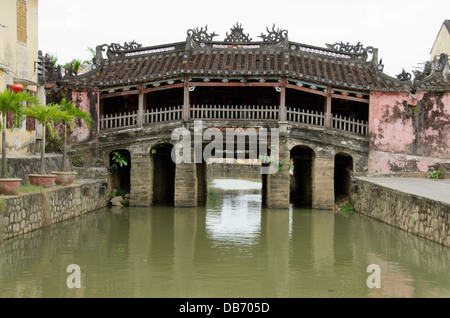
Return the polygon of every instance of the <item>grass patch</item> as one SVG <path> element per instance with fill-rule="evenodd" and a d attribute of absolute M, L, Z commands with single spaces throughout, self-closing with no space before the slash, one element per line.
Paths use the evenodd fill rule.
<path fill-rule="evenodd" d="M 339 207 L 340 211 L 346 212 L 349 213 L 354 212 L 354 206 L 348 203 L 345 203 L 345 204 Z"/>
<path fill-rule="evenodd" d="M 18 193 L 31 193 L 44 192 L 45 190 L 45 188 L 41 186 L 31 185 L 28 185 L 24 186 L 20 186 L 18 190 Z"/>

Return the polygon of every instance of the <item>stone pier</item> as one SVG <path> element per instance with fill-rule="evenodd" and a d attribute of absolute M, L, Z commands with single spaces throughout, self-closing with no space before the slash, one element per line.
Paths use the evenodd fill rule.
<path fill-rule="evenodd" d="M 141 154 L 137 154 L 131 153 L 131 166 L 130 177 L 131 181 L 130 198 L 130 206 L 151 206 L 153 201 L 153 160 L 151 156 L 147 153 Z"/>
<path fill-rule="evenodd" d="M 318 153 L 315 158 L 312 165 L 312 207 L 315 209 L 319 209 L 330 210 L 334 208 L 335 199 L 334 188 L 334 156 L 322 154 Z"/>
<path fill-rule="evenodd" d="M 198 191 L 197 168 L 197 163 L 181 163 L 176 165 L 175 182 L 174 205 L 176 207 L 196 207 L 198 200 Z"/>
<path fill-rule="evenodd" d="M 265 184 L 263 188 L 265 199 L 266 206 L 271 209 L 285 209 L 289 208 L 290 202 L 290 179 L 289 170 L 290 152 L 284 143 L 280 141 L 279 154 L 279 161 L 282 165 L 279 171 L 273 174 L 267 174 Z"/>

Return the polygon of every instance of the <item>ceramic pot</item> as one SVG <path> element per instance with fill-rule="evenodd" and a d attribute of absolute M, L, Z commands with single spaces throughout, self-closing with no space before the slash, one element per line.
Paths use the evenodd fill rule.
<path fill-rule="evenodd" d="M 55 181 L 57 176 L 52 174 L 41 175 L 37 174 L 30 174 L 28 176 L 30 184 L 38 186 L 42 186 L 46 188 L 47 188 L 51 187 L 55 185 Z"/>
<path fill-rule="evenodd" d="M 55 180 L 56 185 L 60 185 L 65 186 L 69 185 L 73 183 L 76 177 L 77 173 L 75 172 L 69 172 L 55 171 L 51 171 L 52 174 L 57 176 Z"/>
<path fill-rule="evenodd" d="M 0 179 L 0 193 L 6 195 L 17 195 L 19 187 L 20 187 L 22 180 L 23 179 L 17 179 L 13 178 L 15 179 Z"/>

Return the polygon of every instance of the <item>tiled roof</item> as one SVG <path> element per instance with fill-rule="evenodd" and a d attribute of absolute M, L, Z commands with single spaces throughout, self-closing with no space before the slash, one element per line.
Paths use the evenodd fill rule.
<path fill-rule="evenodd" d="M 66 86 L 108 88 L 167 81 L 188 76 L 193 78 L 228 79 L 272 80 L 284 76 L 290 79 L 313 84 L 367 91 L 411 91 L 412 82 L 391 77 L 383 73 L 378 61 L 377 49 L 359 46 L 351 46 L 341 43 L 325 48 L 321 48 L 288 41 L 287 33 L 271 39 L 273 41 L 247 42 L 213 42 L 211 38 L 199 37 L 198 29 L 188 33 L 187 41 L 151 47 L 143 47 L 133 42 L 122 46 L 116 44 L 97 46 L 97 56 L 95 68 L 88 73 L 78 76 L 65 76 L 60 82 Z M 372 60 L 367 62 L 368 54 L 372 54 Z M 107 47 L 106 58 L 102 56 Z"/>

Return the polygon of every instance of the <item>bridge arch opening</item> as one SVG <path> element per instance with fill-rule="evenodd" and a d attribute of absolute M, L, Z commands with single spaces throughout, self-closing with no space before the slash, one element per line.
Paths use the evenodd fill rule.
<path fill-rule="evenodd" d="M 314 151 L 310 148 L 306 146 L 296 146 L 290 151 L 291 163 L 293 169 L 290 176 L 291 180 L 290 187 L 290 201 L 296 205 L 307 206 L 312 206 L 312 165 L 315 155 Z"/>
<path fill-rule="evenodd" d="M 173 161 L 171 155 L 173 144 L 158 144 L 151 149 L 151 155 L 153 158 L 153 202 L 162 202 L 171 204 L 174 200 L 175 182 L 175 175 L 176 165 Z"/>
<path fill-rule="evenodd" d="M 335 195 L 335 202 L 346 200 L 350 198 L 352 185 L 353 161 L 353 159 L 351 155 L 344 153 L 338 153 L 335 157 L 334 183 Z"/>
<path fill-rule="evenodd" d="M 108 169 L 111 189 L 115 189 L 126 193 L 130 193 L 131 175 L 131 160 L 130 151 L 121 149 L 112 151 L 109 155 L 109 167 Z"/>

